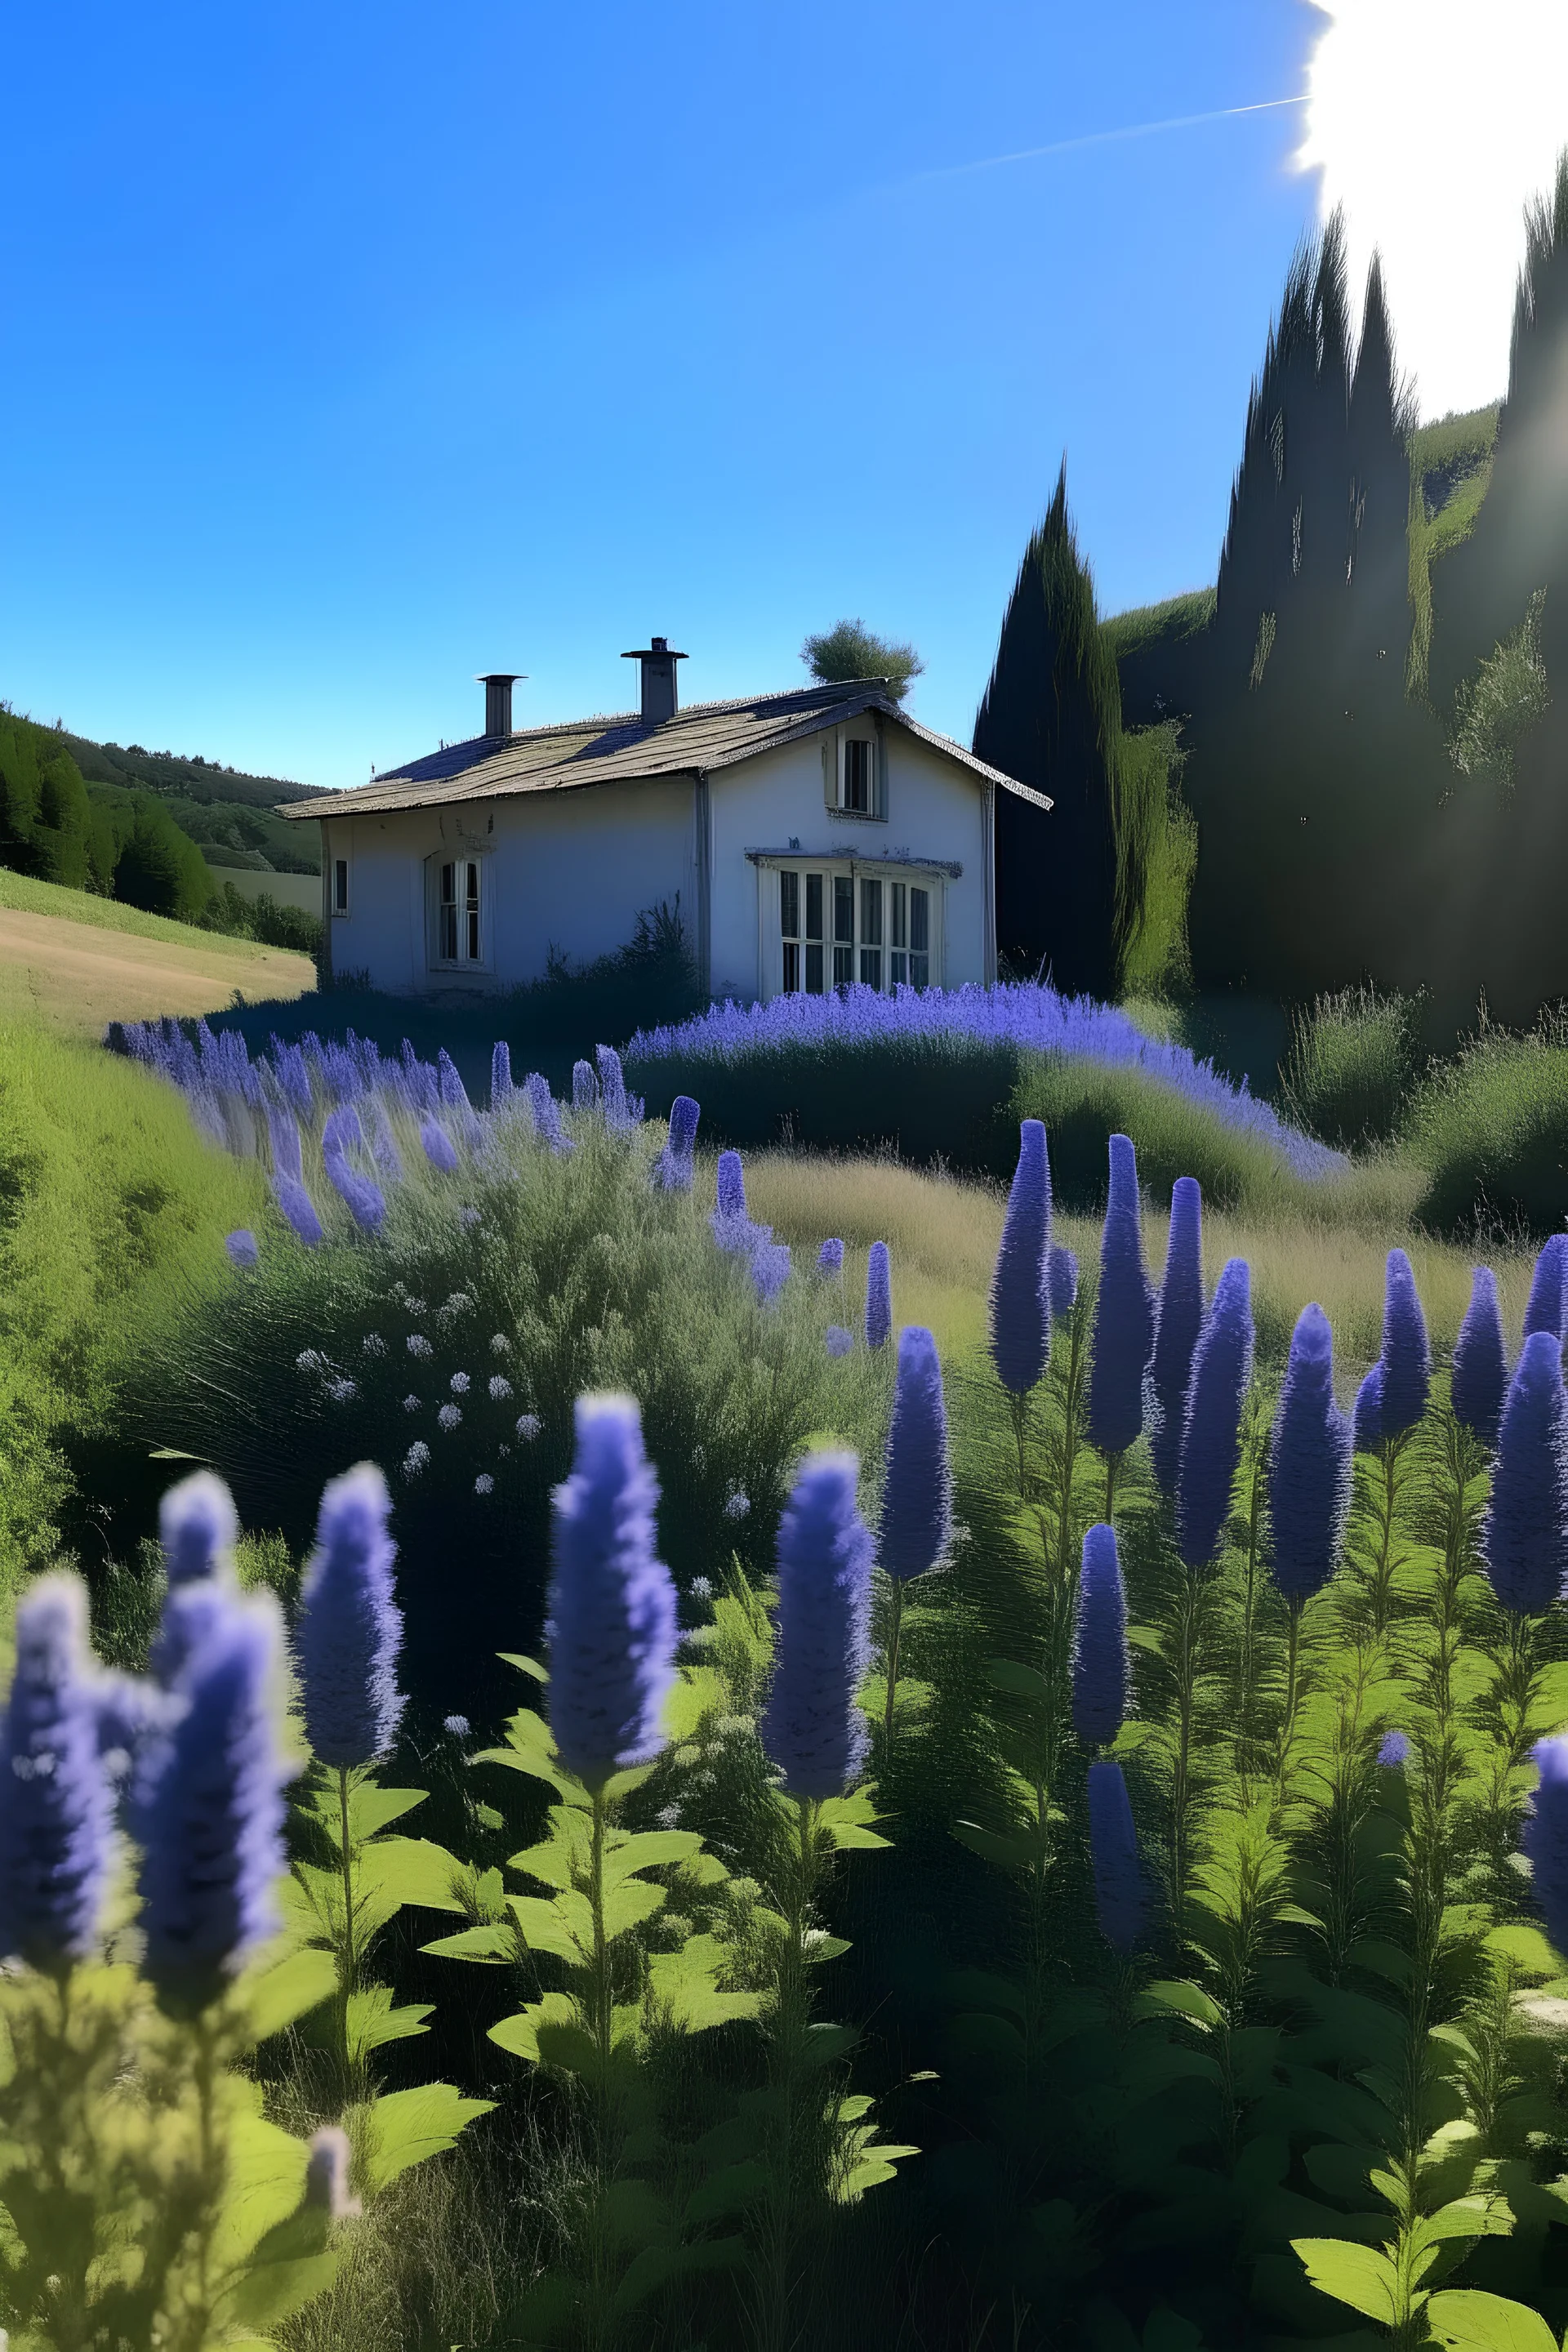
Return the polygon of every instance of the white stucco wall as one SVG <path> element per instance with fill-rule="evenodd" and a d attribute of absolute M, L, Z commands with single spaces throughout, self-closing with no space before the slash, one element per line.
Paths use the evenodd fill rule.
<path fill-rule="evenodd" d="M 552 947 L 580 962 L 613 950 L 630 940 L 637 914 L 661 900 L 679 903 L 689 931 L 695 931 L 697 890 L 694 794 L 690 781 L 673 778 L 378 815 L 345 814 L 324 824 L 323 858 L 350 861 L 350 911 L 330 919 L 333 971 L 367 971 L 374 986 L 398 993 L 507 988 L 542 977 Z M 482 858 L 487 951 L 483 969 L 429 970 L 426 957 L 426 861 L 469 856 Z"/>
<path fill-rule="evenodd" d="M 711 887 L 710 970 L 712 994 L 748 1002 L 769 988 L 765 947 L 778 919 L 776 874 L 760 877 L 748 850 L 784 850 L 798 838 L 800 860 L 889 862 L 889 875 L 923 880 L 894 858 L 953 863 L 963 869 L 957 877 L 941 877 L 942 966 L 931 981 L 949 986 L 994 977 L 986 902 L 989 821 L 982 781 L 891 723 L 882 731 L 886 818 L 848 816 L 826 807 L 821 737 L 809 738 L 712 776 L 710 785 Z M 759 902 L 766 911 L 760 929 Z"/>
<path fill-rule="evenodd" d="M 542 976 L 552 947 L 581 963 L 629 940 L 638 913 L 661 900 L 678 903 L 694 951 L 706 950 L 711 993 L 749 1001 L 776 985 L 777 876 L 746 853 L 786 851 L 797 840 L 801 862 L 850 860 L 940 891 L 940 950 L 930 977 L 948 986 L 994 976 L 994 931 L 988 893 L 990 805 L 980 778 L 889 723 L 881 732 L 881 816 L 852 817 L 827 807 L 823 742 L 837 764 L 837 737 L 818 735 L 711 774 L 703 789 L 689 777 L 613 784 L 384 814 L 344 813 L 323 820 L 323 860 L 330 889 L 332 860 L 349 859 L 349 911 L 330 918 L 332 971 L 365 971 L 373 986 L 402 994 L 508 988 Z M 431 858 L 481 857 L 487 949 L 482 968 L 430 969 L 427 954 L 426 868 Z M 700 881 L 700 830 L 707 827 L 707 907 Z M 957 874 L 923 874 L 904 860 L 958 866 Z"/>

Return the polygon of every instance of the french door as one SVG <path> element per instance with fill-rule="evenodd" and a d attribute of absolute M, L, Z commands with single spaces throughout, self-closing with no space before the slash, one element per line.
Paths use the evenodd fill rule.
<path fill-rule="evenodd" d="M 933 940 L 932 888 L 929 883 L 896 879 L 848 866 L 802 866 L 778 869 L 779 983 L 782 992 L 818 994 L 856 982 L 884 992 L 904 984 L 922 990 L 931 984 Z"/>

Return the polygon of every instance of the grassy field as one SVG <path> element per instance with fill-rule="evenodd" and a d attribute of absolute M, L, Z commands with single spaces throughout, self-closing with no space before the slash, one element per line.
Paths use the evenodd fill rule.
<path fill-rule="evenodd" d="M 94 896 L 28 878 L 0 867 L 0 1017 L 31 1017 L 68 1032 L 91 1034 L 112 1019 L 142 1019 L 217 1011 L 231 1003 L 237 992 L 247 997 L 296 997 L 315 987 L 315 969 L 306 957 L 199 929 Z"/>
<path fill-rule="evenodd" d="M 1005 1196 L 1000 1188 L 917 1172 L 895 1162 L 776 1153 L 746 1155 L 747 1197 L 752 1214 L 802 1251 L 833 1233 L 847 1240 L 846 1301 L 858 1312 L 864 1292 L 866 1251 L 876 1238 L 888 1241 L 892 1263 L 895 1322 L 926 1322 L 946 1356 L 961 1355 L 984 1342 L 988 1286 L 1001 1230 Z M 1378 1351 L 1385 1252 L 1397 1241 L 1409 1250 L 1436 1343 L 1450 1347 L 1468 1300 L 1473 1252 L 1415 1235 L 1373 1214 L 1355 1221 L 1287 1214 L 1268 1220 L 1208 1212 L 1205 1216 L 1205 1275 L 1211 1287 L 1226 1257 L 1243 1255 L 1250 1262 L 1260 1349 L 1265 1359 L 1282 1360 L 1295 1318 L 1314 1299 L 1331 1317 L 1346 1388 Z M 1487 1255 L 1497 1267 L 1510 1346 L 1517 1346 L 1534 1256 L 1493 1249 Z M 1091 1265 L 1099 1245 L 1099 1220 L 1059 1215 L 1055 1235 Z M 1146 1259 L 1156 1280 L 1163 1262 L 1168 1218 L 1152 1211 L 1145 1218 Z"/>

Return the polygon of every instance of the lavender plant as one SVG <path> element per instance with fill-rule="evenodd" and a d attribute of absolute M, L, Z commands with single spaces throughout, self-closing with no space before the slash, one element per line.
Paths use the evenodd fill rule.
<path fill-rule="evenodd" d="M 1484 1447 L 1495 1446 L 1508 1383 L 1507 1362 L 1495 1273 L 1489 1265 L 1474 1268 L 1471 1297 L 1454 1349 L 1450 1398 L 1455 1417 Z"/>
<path fill-rule="evenodd" d="M 1106 1462 L 1105 1519 L 1113 1522 L 1116 1476 L 1122 1456 L 1142 1433 L 1144 1412 L 1143 1383 L 1154 1340 L 1153 1300 L 1143 1263 L 1141 1207 L 1134 1147 L 1130 1138 L 1113 1134 L 1110 1143 L 1110 1182 L 1102 1236 L 1100 1283 L 1096 1298 L 1088 1400 L 1088 1434 Z"/>
<path fill-rule="evenodd" d="M 1128 1645 L 1126 1601 L 1115 1531 L 1103 1522 L 1089 1528 L 1085 1537 L 1078 1595 L 1072 1666 L 1072 1709 L 1074 1731 L 1081 1743 L 1089 1748 L 1107 1748 L 1115 1740 L 1129 1708 L 1131 1680 Z"/>
<path fill-rule="evenodd" d="M 1156 1411 L 1152 1434 L 1152 1461 L 1161 1490 L 1172 1502 L 1175 1499 L 1192 1361 L 1205 1316 L 1202 1263 L 1202 1194 L 1195 1179 L 1182 1177 L 1173 1185 L 1166 1262 L 1158 1299 L 1150 1375 Z"/>
<path fill-rule="evenodd" d="M 1046 1129 L 1039 1120 L 1026 1120 L 1020 1123 L 1019 1150 L 991 1286 L 989 1305 L 990 1353 L 1000 1381 L 1013 1398 L 1026 1399 L 1043 1375 L 1049 1356 L 1051 1313 L 1049 1288 L 1051 1191 Z"/>
<path fill-rule="evenodd" d="M 890 1754 L 899 1677 L 901 1624 L 907 1585 L 941 1566 L 952 1538 L 952 1479 L 942 1366 L 934 1338 L 925 1327 L 910 1326 L 900 1330 L 893 1405 L 887 1444 L 879 1558 L 890 1587 L 889 1613 L 884 1645 L 886 1688 L 883 1727 L 884 1745 Z"/>
<path fill-rule="evenodd" d="M 868 1257 L 864 1328 L 868 1348 L 875 1351 L 885 1346 L 892 1333 L 892 1315 L 889 1256 L 885 1242 L 872 1242 Z"/>

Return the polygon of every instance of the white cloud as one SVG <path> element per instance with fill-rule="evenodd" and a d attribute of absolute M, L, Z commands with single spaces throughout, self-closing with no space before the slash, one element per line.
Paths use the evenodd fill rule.
<path fill-rule="evenodd" d="M 1355 300 L 1373 247 L 1381 249 L 1401 366 L 1415 378 L 1423 416 L 1480 405 L 1504 390 L 1515 279 L 1523 251 L 1522 207 L 1549 186 L 1568 133 L 1568 0 L 1310 0 L 1328 20 L 1310 61 L 1302 168 L 1321 170 L 1321 212 L 1344 205 Z"/>

